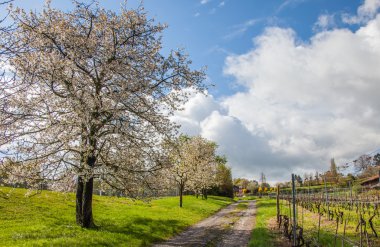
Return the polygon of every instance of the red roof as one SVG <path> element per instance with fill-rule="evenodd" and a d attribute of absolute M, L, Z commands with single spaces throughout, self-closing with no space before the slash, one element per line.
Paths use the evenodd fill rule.
<path fill-rule="evenodd" d="M 370 177 L 362 181 L 361 184 L 367 183 L 370 182 L 377 180 L 378 182 L 379 178 L 379 175 L 375 175 L 375 176 Z"/>

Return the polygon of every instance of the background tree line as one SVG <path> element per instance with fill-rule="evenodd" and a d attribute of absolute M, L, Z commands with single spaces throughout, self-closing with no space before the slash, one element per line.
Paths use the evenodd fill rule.
<path fill-rule="evenodd" d="M 324 183 L 345 186 L 351 185 L 355 183 L 359 185 L 358 183 L 365 180 L 379 175 L 380 167 L 380 153 L 377 153 L 372 156 L 367 154 L 360 155 L 358 158 L 351 162 L 338 166 L 337 165 L 334 158 L 331 158 L 330 163 L 330 169 L 324 172 L 306 173 L 302 175 L 295 175 L 297 186 L 314 186 L 323 185 Z M 280 183 L 277 184 L 281 187 L 288 187 L 292 186 L 290 181 L 286 182 Z"/>

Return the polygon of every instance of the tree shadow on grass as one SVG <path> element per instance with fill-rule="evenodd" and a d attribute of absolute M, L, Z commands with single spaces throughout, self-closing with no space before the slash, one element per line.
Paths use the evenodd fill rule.
<path fill-rule="evenodd" d="M 134 219 L 126 221 L 122 224 L 110 221 L 99 221 L 97 227 L 92 229 L 84 229 L 74 225 L 69 228 L 64 224 L 49 224 L 37 229 L 24 230 L 13 234 L 14 245 L 21 245 L 20 241 L 24 242 L 27 241 L 33 245 L 40 246 L 40 245 L 59 246 L 149 246 L 157 242 L 161 242 L 182 231 L 188 226 L 183 222 L 176 220 L 164 220 L 139 217 L 133 217 Z"/>
<path fill-rule="evenodd" d="M 221 197 L 209 195 L 208 198 L 218 201 L 222 201 L 226 203 L 231 202 L 229 200 L 224 197 Z M 232 199 L 231 200 L 232 202 Z"/>
<path fill-rule="evenodd" d="M 215 204 L 221 206 L 225 206 L 233 202 L 232 200 L 230 201 L 225 200 L 227 199 L 217 197 L 209 196 L 210 197 L 208 198 L 213 200 L 213 204 Z"/>
<path fill-rule="evenodd" d="M 156 242 L 160 242 L 184 230 L 187 226 L 182 222 L 178 220 L 161 220 L 141 217 L 137 217 L 130 221 L 124 225 L 108 225 L 99 227 L 98 231 L 106 232 L 114 234 L 120 234 L 127 235 L 131 238 L 140 240 L 141 242 L 140 246 L 148 246 Z M 111 243 L 109 246 L 113 246 Z"/>

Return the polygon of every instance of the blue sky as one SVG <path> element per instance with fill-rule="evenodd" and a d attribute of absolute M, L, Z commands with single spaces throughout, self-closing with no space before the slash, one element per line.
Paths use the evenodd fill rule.
<path fill-rule="evenodd" d="M 378 149 L 380 145 L 380 103 L 378 95 L 380 88 L 380 0 L 207 0 L 145 0 L 144 5 L 150 17 L 169 26 L 163 34 L 164 52 L 180 47 L 186 49 L 194 63 L 194 68 L 208 67 L 207 76 L 215 86 L 208 91 L 207 96 L 193 93 L 182 112 L 177 112 L 172 120 L 182 125 L 181 130 L 187 134 L 200 135 L 217 142 L 220 154 L 226 154 L 235 177 L 258 179 L 261 172 L 265 172 L 268 182 L 289 180 L 292 172 L 301 174 L 328 170 L 330 159 L 334 157 L 338 165 L 354 160 L 360 155 Z M 15 0 L 15 5 L 40 10 L 44 1 L 30 0 Z M 100 1 L 104 7 L 117 11 L 122 1 Z M 52 5 L 60 8 L 70 8 L 69 1 L 55 1 Z M 141 1 L 129 0 L 128 4 L 134 9 Z"/>
<path fill-rule="evenodd" d="M 252 38 L 262 33 L 267 26 L 275 26 L 291 28 L 296 31 L 299 38 L 306 41 L 314 34 L 313 25 L 321 14 L 345 12 L 353 14 L 361 3 L 361 1 L 355 0 L 288 0 L 284 1 L 276 0 L 184 0 L 177 1 L 172 0 L 145 0 L 144 5 L 150 17 L 159 22 L 169 24 L 163 35 L 163 44 L 165 49 L 185 48 L 190 55 L 196 69 L 207 65 L 207 74 L 215 87 L 210 88 L 210 92 L 217 97 L 221 97 L 232 94 L 243 89 L 238 85 L 234 83 L 234 78 L 223 74 L 223 70 L 225 58 L 229 54 L 240 54 L 252 48 Z M 43 5 L 44 0 L 16 0 L 15 5 L 29 9 L 40 10 Z M 100 1 L 103 7 L 117 11 L 123 1 L 117 0 L 115 1 Z M 63 9 L 71 8 L 69 1 L 60 1 L 54 0 L 53 6 Z M 135 8 L 140 4 L 140 0 L 129 0 L 128 5 Z M 351 26 L 347 28 L 356 28 Z"/>

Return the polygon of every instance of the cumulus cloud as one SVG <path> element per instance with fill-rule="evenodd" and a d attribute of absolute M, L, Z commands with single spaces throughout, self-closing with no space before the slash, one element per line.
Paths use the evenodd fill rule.
<path fill-rule="evenodd" d="M 380 0 L 365 0 L 363 4 L 359 7 L 357 11 L 357 15 L 352 16 L 352 15 L 347 14 L 343 14 L 342 17 L 342 21 L 348 24 L 356 24 L 365 23 L 371 19 L 376 15 L 378 10 L 380 7 Z"/>
<path fill-rule="evenodd" d="M 379 35 L 380 25 L 380 15 L 354 33 L 345 29 L 338 29 L 319 33 L 312 38 L 309 43 L 298 43 L 296 35 L 291 29 L 270 28 L 262 35 L 255 39 L 255 49 L 246 54 L 227 57 L 225 73 L 235 76 L 238 82 L 246 86 L 249 91 L 234 95 L 224 100 L 223 104 L 228 110 L 228 114 L 241 120 L 252 133 L 265 133 L 268 137 L 268 144 L 275 152 L 282 152 L 300 158 L 300 163 L 288 164 L 290 168 L 301 168 L 307 164 L 322 165 L 330 157 L 348 159 L 359 153 L 373 149 L 380 145 L 379 136 L 380 131 L 378 118 L 379 114 L 380 101 L 376 95 L 380 87 L 380 72 L 377 68 L 380 63 Z"/>
<path fill-rule="evenodd" d="M 213 111 L 211 115 L 201 122 L 201 135 L 206 138 L 214 141 L 219 144 L 219 153 L 227 155 L 229 162 L 232 167 L 233 174 L 237 177 L 246 177 L 251 179 L 262 172 L 266 174 L 270 174 L 270 179 L 271 181 L 284 179 L 284 173 L 288 172 L 287 166 L 281 166 L 282 159 L 294 160 L 297 157 L 292 157 L 280 152 L 276 154 L 274 153 L 268 144 L 265 136 L 256 135 L 250 132 L 242 122 L 238 118 L 228 115 L 224 115 L 217 111 Z"/>
<path fill-rule="evenodd" d="M 192 134 L 199 134 L 218 143 L 220 153 L 227 155 L 235 177 L 257 178 L 262 170 L 270 181 L 289 180 L 291 172 L 299 173 L 326 170 L 329 165 L 329 159 L 335 156 L 337 163 L 343 163 L 380 146 L 380 102 L 378 94 L 380 87 L 380 16 L 379 14 L 354 32 L 346 29 L 323 30 L 317 33 L 308 41 L 301 41 L 293 30 L 275 27 L 267 28 L 265 32 L 253 40 L 253 49 L 241 55 L 229 55 L 226 60 L 224 72 L 234 78 L 237 83 L 245 87 L 244 91 L 219 99 L 208 96 L 194 94 L 185 107 L 185 111 L 179 113 L 175 116 L 177 121 L 183 123 L 183 131 Z"/>
<path fill-rule="evenodd" d="M 201 122 L 206 118 L 214 111 L 219 111 L 225 113 L 225 111 L 213 97 L 213 96 L 208 94 L 207 92 L 203 94 L 190 90 L 189 94 L 190 98 L 188 102 L 184 106 L 182 111 L 178 111 L 172 118 L 172 122 L 173 121 L 181 125 L 181 131 L 187 134 L 192 135 L 199 135 L 201 131 Z"/>

